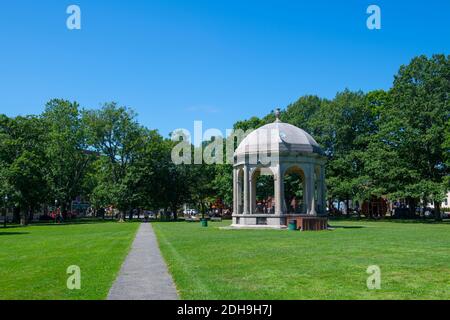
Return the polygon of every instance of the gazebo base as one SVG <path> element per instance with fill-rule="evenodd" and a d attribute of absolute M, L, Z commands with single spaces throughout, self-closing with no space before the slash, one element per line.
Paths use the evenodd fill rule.
<path fill-rule="evenodd" d="M 313 231 L 328 230 L 328 218 L 325 216 L 310 215 L 302 214 L 288 214 L 284 215 L 264 214 L 240 214 L 238 215 L 233 215 L 233 221 L 232 228 L 238 228 L 242 229 L 246 228 L 269 229 L 285 229 L 291 221 L 295 221 L 297 230 L 308 231 Z"/>
<path fill-rule="evenodd" d="M 328 228 L 328 218 L 326 217 L 321 216 L 301 215 L 288 215 L 288 222 L 291 221 L 295 221 L 297 230 L 308 231 L 316 231 L 327 230 Z"/>
<path fill-rule="evenodd" d="M 240 225 L 232 224 L 231 226 L 227 227 L 223 227 L 220 229 L 243 229 L 241 230 L 248 229 L 267 229 L 278 230 L 287 229 L 287 226 L 283 225 Z"/>

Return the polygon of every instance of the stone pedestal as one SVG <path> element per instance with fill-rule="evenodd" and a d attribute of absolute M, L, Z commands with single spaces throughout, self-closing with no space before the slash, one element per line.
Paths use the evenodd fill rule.
<path fill-rule="evenodd" d="M 325 216 L 316 216 L 297 214 L 280 215 L 272 214 L 242 214 L 238 215 L 233 215 L 233 222 L 232 227 L 241 228 L 269 228 L 286 229 L 290 221 L 296 220 L 297 230 L 308 231 L 313 231 L 328 230 L 328 218 Z"/>

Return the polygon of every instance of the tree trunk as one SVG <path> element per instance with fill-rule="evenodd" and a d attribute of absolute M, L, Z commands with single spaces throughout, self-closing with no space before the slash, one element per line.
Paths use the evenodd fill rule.
<path fill-rule="evenodd" d="M 350 213 L 349 202 L 349 198 L 347 195 L 346 200 L 346 214 L 348 217 Z"/>
<path fill-rule="evenodd" d="M 177 207 L 175 204 L 172 209 L 174 217 L 174 221 L 177 221 L 178 217 L 177 212 Z"/>
<path fill-rule="evenodd" d="M 63 216 L 67 216 L 68 209 L 68 205 L 67 205 L 66 201 L 62 201 L 64 202 L 61 205 L 61 213 Z"/>
<path fill-rule="evenodd" d="M 26 220 L 28 220 L 26 216 L 27 215 L 22 215 L 20 221 L 21 226 L 26 226 L 28 225 L 28 221 Z"/>
<path fill-rule="evenodd" d="M 441 208 L 441 203 L 437 201 L 434 201 L 435 207 L 435 221 L 440 222 L 442 221 Z"/>
<path fill-rule="evenodd" d="M 20 223 L 21 218 L 20 209 L 21 208 L 15 207 L 13 209 L 13 223 Z"/>
<path fill-rule="evenodd" d="M 205 219 L 205 206 L 202 202 L 201 204 L 201 209 L 202 219 Z"/>
<path fill-rule="evenodd" d="M 20 224 L 23 226 L 27 226 L 28 224 L 29 212 L 22 212 L 20 216 Z"/>
<path fill-rule="evenodd" d="M 416 205 L 416 200 L 411 197 L 407 197 L 406 201 L 407 201 L 408 208 L 409 214 L 408 213 L 409 218 L 413 218 L 415 217 Z"/>
<path fill-rule="evenodd" d="M 359 201 L 357 200 L 355 204 L 356 209 L 358 217 L 358 220 L 362 219 L 361 218 L 361 209 Z"/>
<path fill-rule="evenodd" d="M 4 228 L 8 227 L 7 226 L 7 209 L 6 207 L 2 210 L 4 210 Z"/>
<path fill-rule="evenodd" d="M 28 221 L 32 222 L 34 217 L 35 210 L 32 208 L 30 208 L 28 215 Z"/>
<path fill-rule="evenodd" d="M 125 222 L 124 217 L 125 215 L 123 211 L 121 210 L 119 214 L 119 223 L 121 223 Z"/>
<path fill-rule="evenodd" d="M 372 201 L 370 200 L 373 198 L 369 198 L 368 203 L 368 209 L 369 219 L 373 219 Z"/>

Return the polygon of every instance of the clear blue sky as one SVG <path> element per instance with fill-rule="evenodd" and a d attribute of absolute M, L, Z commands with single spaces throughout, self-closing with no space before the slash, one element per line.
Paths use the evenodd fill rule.
<path fill-rule="evenodd" d="M 177 128 L 192 128 L 194 120 L 203 120 L 206 128 L 229 129 L 235 121 L 266 114 L 277 106 L 284 107 L 304 94 L 315 94 L 332 98 L 336 92 L 346 88 L 365 91 L 389 87 L 399 66 L 418 54 L 450 53 L 450 0 L 406 1 L 357 0 L 333 1 L 196 0 L 129 0 L 52 0 L 15 0 L 0 2 L 0 112 L 11 116 L 41 113 L 46 101 L 52 98 L 76 99 L 83 107 L 98 108 L 102 102 L 115 101 L 134 108 L 139 113 L 139 122 L 151 128 L 157 128 L 164 135 Z M 369 4 L 378 4 L 382 11 L 382 30 L 372 32 L 366 28 L 366 10 Z M 82 31 L 69 31 L 66 27 L 66 8 L 72 4 L 80 5 L 82 12 Z"/>

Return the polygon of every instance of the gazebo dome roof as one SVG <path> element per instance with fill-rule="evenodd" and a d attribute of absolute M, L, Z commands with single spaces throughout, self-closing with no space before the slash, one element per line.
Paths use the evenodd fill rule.
<path fill-rule="evenodd" d="M 277 114 L 277 120 L 273 123 L 263 126 L 252 132 L 241 142 L 235 152 L 235 156 L 260 152 L 273 153 L 306 153 L 323 155 L 323 152 L 318 144 L 310 134 L 299 128 L 290 124 L 284 123 L 279 120 Z"/>

